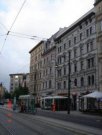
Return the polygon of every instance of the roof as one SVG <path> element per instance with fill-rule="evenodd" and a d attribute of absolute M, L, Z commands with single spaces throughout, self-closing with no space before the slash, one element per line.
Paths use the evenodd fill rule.
<path fill-rule="evenodd" d="M 33 99 L 34 99 L 34 96 L 32 95 L 22 95 L 18 97 L 20 98 L 18 99 L 30 99 L 28 98 Z"/>
<path fill-rule="evenodd" d="M 102 0 L 95 0 L 94 6 L 95 6 L 102 1 Z"/>
<path fill-rule="evenodd" d="M 30 73 L 16 73 L 12 74 L 9 74 L 9 76 L 21 75 L 28 75 Z"/>
<path fill-rule="evenodd" d="M 39 46 L 43 43 L 44 43 L 44 40 L 41 40 L 37 45 L 32 48 L 29 52 L 30 53 L 33 51 Z"/>
<path fill-rule="evenodd" d="M 63 96 L 48 96 L 41 99 L 64 99 L 68 97 Z"/>
<path fill-rule="evenodd" d="M 85 20 L 91 16 L 95 14 L 95 9 L 93 8 L 85 14 L 75 22 L 71 25 L 69 27 L 65 27 L 65 28 L 61 30 L 63 31 L 59 31 L 58 35 L 56 37 L 55 42 L 57 40 L 72 30 L 78 25 L 80 24 Z"/>

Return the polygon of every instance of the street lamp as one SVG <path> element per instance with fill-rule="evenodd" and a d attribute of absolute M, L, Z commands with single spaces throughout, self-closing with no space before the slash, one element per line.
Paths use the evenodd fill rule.
<path fill-rule="evenodd" d="M 69 60 L 68 65 L 69 68 L 67 69 L 69 69 L 68 74 L 68 100 L 67 113 L 70 114 L 70 82 L 71 84 L 70 75 L 70 52 L 69 50 L 68 56 Z"/>

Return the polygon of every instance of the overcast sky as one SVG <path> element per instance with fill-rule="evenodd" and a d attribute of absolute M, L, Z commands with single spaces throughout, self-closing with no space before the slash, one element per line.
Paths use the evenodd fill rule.
<path fill-rule="evenodd" d="M 0 80 L 7 89 L 9 89 L 9 74 L 16 73 L 24 73 L 29 72 L 29 67 L 30 57 L 29 52 L 40 40 L 44 38 L 48 38 L 53 34 L 58 31 L 59 28 L 66 27 L 70 26 L 72 23 L 78 19 L 92 8 L 93 8 L 94 0 L 42 0 L 26 0 L 26 3 L 25 3 L 23 8 L 18 17 L 11 30 L 11 32 L 15 32 L 25 34 L 30 36 L 24 38 L 24 36 L 21 37 L 13 36 L 18 34 L 13 33 L 9 33 L 14 35 L 8 35 L 7 39 L 3 48 L 2 48 L 6 35 L 5 35 L 10 28 L 21 6 L 24 1 L 25 0 L 0 0 Z M 33 36 L 37 36 L 36 40 L 29 39 Z M 19 33 L 18 36 L 20 36 Z"/>

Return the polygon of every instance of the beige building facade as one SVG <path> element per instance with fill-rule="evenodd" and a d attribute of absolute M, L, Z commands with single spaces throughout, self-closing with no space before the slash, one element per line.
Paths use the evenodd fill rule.
<path fill-rule="evenodd" d="M 38 103 L 40 98 L 40 94 L 42 90 L 42 76 L 43 78 L 42 72 L 43 68 L 42 67 L 42 61 L 43 63 L 42 56 L 43 50 L 45 41 L 43 41 L 39 42 L 33 49 L 31 49 L 29 53 L 30 53 L 30 93 L 34 95 L 35 97 L 36 95 L 36 102 Z"/>

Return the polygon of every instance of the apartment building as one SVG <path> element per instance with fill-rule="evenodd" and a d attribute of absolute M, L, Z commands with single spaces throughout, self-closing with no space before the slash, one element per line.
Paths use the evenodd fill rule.
<path fill-rule="evenodd" d="M 54 35 L 46 41 L 44 45 L 44 50 L 42 54 L 43 63 L 43 67 L 42 74 L 43 75 L 42 78 L 42 91 L 40 95 L 42 96 L 53 95 L 54 95 L 55 91 L 55 50 L 56 52 L 55 48 L 54 37 L 56 35 Z"/>
<path fill-rule="evenodd" d="M 99 67 L 98 65 L 99 69 L 99 90 L 102 91 L 102 0 L 95 0 L 95 5 L 94 3 L 96 14 L 95 18 L 96 16 L 95 20 L 96 18 L 96 27 L 97 39 L 96 39 L 98 51 L 98 59 Z"/>
<path fill-rule="evenodd" d="M 42 72 L 43 69 L 42 64 L 43 60 L 42 59 L 42 55 L 44 47 L 44 45 L 45 41 L 41 41 L 32 49 L 31 49 L 29 53 L 30 53 L 30 93 L 34 95 L 35 97 L 36 95 L 36 102 L 38 103 L 40 98 L 40 94 L 42 89 L 42 80 L 43 82 L 42 77 L 43 77 Z"/>
<path fill-rule="evenodd" d="M 8 75 L 10 76 L 10 92 L 12 92 L 17 88 L 20 86 L 25 87 L 27 87 L 29 91 L 29 73 L 23 74 L 25 73 L 18 73 L 16 74 L 12 74 Z"/>
<path fill-rule="evenodd" d="M 70 85 L 71 103 L 73 107 L 73 109 L 77 109 L 78 101 L 79 97 L 85 94 L 92 92 L 96 90 L 102 90 L 102 0 L 96 0 L 94 6 L 95 4 L 95 7 L 85 14 L 69 27 L 62 28 L 48 39 L 47 41 L 42 41 L 35 46 L 30 52 L 31 56 L 30 71 L 30 79 L 31 93 L 36 93 L 36 94 L 39 98 L 44 96 L 53 95 L 61 95 L 66 96 L 68 95 L 69 75 L 70 75 Z M 70 68 L 70 74 L 69 72 L 69 66 Z"/>
<path fill-rule="evenodd" d="M 68 95 L 68 80 L 69 72 L 68 74 L 69 68 L 69 52 L 70 54 L 70 76 L 71 84 L 70 82 L 71 91 L 71 95 L 72 103 L 74 107 L 75 110 L 76 108 L 76 102 L 79 96 L 89 92 L 91 92 L 98 89 L 98 63 L 97 54 L 96 37 L 96 33 L 95 14 L 95 10 L 94 8 L 91 10 L 79 19 L 73 24 L 69 27 L 68 27 L 66 31 L 55 39 L 56 45 L 56 56 L 57 66 L 56 70 L 57 78 L 56 76 L 57 94 L 60 95 Z"/>

